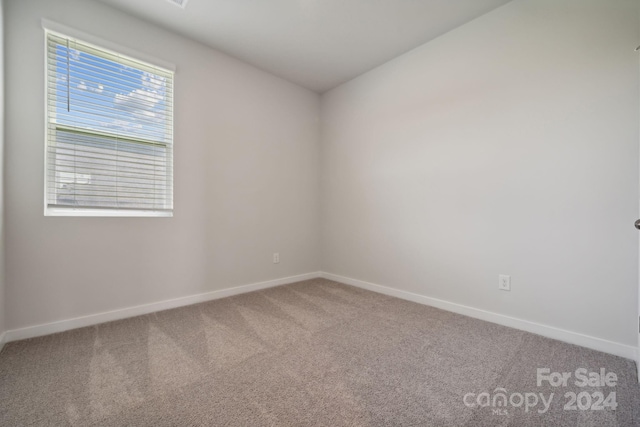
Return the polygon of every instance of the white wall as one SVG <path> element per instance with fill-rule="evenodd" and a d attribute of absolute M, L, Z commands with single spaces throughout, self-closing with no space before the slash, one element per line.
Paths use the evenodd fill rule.
<path fill-rule="evenodd" d="M 4 9 L 3 0 L 0 0 L 0 350 L 2 347 L 2 337 L 5 330 L 5 295 L 4 260 L 5 256 L 4 247 L 4 199 L 3 195 L 4 185 L 4 97 L 4 26 L 3 11 Z"/>
<path fill-rule="evenodd" d="M 315 271 L 319 269 L 318 95 L 201 45 L 124 14 L 98 2 L 74 0 L 10 0 L 5 3 L 6 25 L 6 130 L 6 267 L 7 329 L 13 329 Z M 177 65 L 175 107 L 175 218 L 68 218 L 43 216 L 44 112 L 44 38 L 40 20 L 46 18 Z M 272 264 L 272 252 L 280 252 L 281 264 Z"/>
<path fill-rule="evenodd" d="M 633 346 L 637 338 L 638 236 L 632 225 L 638 214 L 638 59 L 633 50 L 640 40 L 637 0 L 516 0 L 325 94 L 322 99 L 321 193 L 322 271 L 386 286 Z M 497 284 L 499 273 L 512 275 L 512 292 L 498 291 Z"/>
<path fill-rule="evenodd" d="M 6 0 L 6 106 L 5 219 L 7 330 L 319 270 L 363 280 L 630 345 L 636 342 L 638 236 L 631 226 L 637 215 L 638 173 L 638 88 L 637 57 L 633 50 L 639 40 L 637 2 L 630 0 L 517 0 L 322 96 L 321 157 L 318 153 L 318 96 L 224 55 L 90 0 Z M 44 45 L 40 19 L 44 17 L 176 64 L 175 217 L 171 219 L 43 217 L 44 111 Z M 512 292 L 497 291 L 497 274 L 512 274 Z M 273 265 L 270 253 L 281 253 L 282 263 Z"/>

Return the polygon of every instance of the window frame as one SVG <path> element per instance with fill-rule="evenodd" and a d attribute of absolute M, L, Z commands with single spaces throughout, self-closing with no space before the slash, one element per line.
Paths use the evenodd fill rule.
<path fill-rule="evenodd" d="M 176 66 L 169 63 L 131 49 L 45 19 L 41 22 L 44 30 L 44 98 L 45 119 L 44 124 L 44 216 L 81 217 L 173 217 L 175 196 L 174 189 L 174 178 L 173 174 L 175 153 L 174 148 L 174 124 L 175 118 L 174 103 Z M 102 58 L 111 55 L 123 61 L 118 63 L 125 63 L 129 59 L 143 64 L 171 75 L 171 83 L 172 95 L 168 106 L 171 112 L 171 120 L 168 126 L 167 135 L 170 135 L 170 159 L 167 163 L 168 192 L 171 197 L 171 207 L 167 209 L 155 209 L 95 207 L 81 206 L 49 206 L 49 165 L 48 150 L 50 146 L 50 137 L 49 133 L 50 121 L 49 75 L 50 65 L 48 55 L 48 44 L 49 34 L 70 39 L 75 39 L 91 48 L 95 48 Z M 93 135 L 111 137 L 111 135 L 101 135 L 101 132 L 82 129 L 78 131 Z M 145 143 L 144 138 L 130 138 L 134 142 Z"/>

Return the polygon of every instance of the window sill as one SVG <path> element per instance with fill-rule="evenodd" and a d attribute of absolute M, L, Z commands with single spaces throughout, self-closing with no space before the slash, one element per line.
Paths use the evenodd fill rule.
<path fill-rule="evenodd" d="M 173 217 L 173 212 L 169 211 L 151 211 L 139 210 L 95 209 L 84 209 L 62 208 L 45 208 L 44 216 L 67 217 Z"/>

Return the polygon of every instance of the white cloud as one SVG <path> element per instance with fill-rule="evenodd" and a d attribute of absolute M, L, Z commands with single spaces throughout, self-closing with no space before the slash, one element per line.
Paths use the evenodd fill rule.
<path fill-rule="evenodd" d="M 159 76 L 153 74 L 148 72 L 144 72 L 142 78 L 142 85 L 150 90 L 154 91 L 158 91 L 164 88 L 166 82 L 166 78 Z"/>
<path fill-rule="evenodd" d="M 113 98 L 113 103 L 114 107 L 123 112 L 121 120 L 114 120 L 108 127 L 115 129 L 140 135 L 147 135 L 150 137 L 156 137 L 163 127 L 164 115 L 161 111 L 160 103 L 164 100 L 166 92 L 166 78 L 145 72 L 140 77 L 139 86 L 127 93 L 121 94 L 116 94 Z"/>
<path fill-rule="evenodd" d="M 135 89 L 126 94 L 116 94 L 114 98 L 114 105 L 119 109 L 126 111 L 130 114 L 132 120 L 141 119 L 145 125 L 150 123 L 148 122 L 159 123 L 163 120 L 157 113 L 153 111 L 157 106 L 165 97 L 166 79 L 148 72 L 144 72 L 141 77 L 140 83 L 141 87 Z"/>
<path fill-rule="evenodd" d="M 136 89 L 125 95 L 116 93 L 114 101 L 116 105 L 126 109 L 143 110 L 149 108 L 153 108 L 163 99 L 163 95 L 155 91 L 140 89 Z"/>
<path fill-rule="evenodd" d="M 142 125 L 125 120 L 115 119 L 109 122 L 101 122 L 100 125 L 106 128 L 128 132 L 133 132 L 138 131 L 142 129 Z"/>

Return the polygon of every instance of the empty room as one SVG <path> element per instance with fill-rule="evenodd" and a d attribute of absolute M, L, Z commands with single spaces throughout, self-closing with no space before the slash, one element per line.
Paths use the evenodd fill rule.
<path fill-rule="evenodd" d="M 640 282 L 640 1 L 627 0 L 0 0 L 0 426 L 453 426 L 640 426 Z"/>

